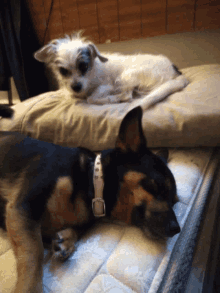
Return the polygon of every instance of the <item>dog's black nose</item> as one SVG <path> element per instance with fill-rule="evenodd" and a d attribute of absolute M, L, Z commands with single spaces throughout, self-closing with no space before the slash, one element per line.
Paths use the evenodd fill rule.
<path fill-rule="evenodd" d="M 73 90 L 73 91 L 77 92 L 77 93 L 81 91 L 82 87 L 82 85 L 79 81 L 78 83 L 74 84 L 71 86 Z"/>
<path fill-rule="evenodd" d="M 180 232 L 180 227 L 177 221 L 171 220 L 169 223 L 169 224 L 166 230 L 166 236 L 168 237 L 172 237 L 176 234 Z"/>

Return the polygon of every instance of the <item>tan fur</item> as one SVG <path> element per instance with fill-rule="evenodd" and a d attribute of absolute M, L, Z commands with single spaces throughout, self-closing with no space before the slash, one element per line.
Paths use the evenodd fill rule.
<path fill-rule="evenodd" d="M 133 171 L 129 171 L 129 172 L 125 174 L 118 199 L 115 207 L 112 212 L 112 217 L 120 221 L 126 222 L 127 224 L 131 224 L 131 217 L 132 211 L 135 207 L 140 205 L 145 201 L 147 205 L 146 216 L 149 217 L 151 211 L 159 212 L 168 211 L 168 206 L 167 202 L 163 201 L 156 200 L 154 196 L 148 192 L 141 186 L 140 181 L 145 178 L 144 174 Z"/>
<path fill-rule="evenodd" d="M 149 205 L 154 199 L 154 196 L 144 190 L 141 186 L 140 183 L 141 180 L 145 178 L 145 175 L 142 173 L 135 172 L 133 171 L 129 171 L 124 177 L 124 183 L 129 190 L 133 193 L 134 200 L 133 200 L 135 205 L 137 206 L 141 204 L 142 201 L 146 201 Z"/>
<path fill-rule="evenodd" d="M 14 202 L 8 202 L 6 210 L 6 222 L 7 232 L 10 240 L 12 244 L 13 248 L 17 261 L 17 278 L 16 291 L 13 293 L 24 292 L 28 292 L 27 290 L 31 290 L 30 292 L 37 293 L 41 293 L 42 283 L 42 274 L 43 246 L 41 239 L 41 229 L 40 225 L 34 226 L 32 231 L 26 229 L 30 222 L 27 223 L 25 216 L 22 212 L 17 210 Z"/>
<path fill-rule="evenodd" d="M 51 231 L 50 233 L 60 230 L 66 227 L 78 224 L 81 224 L 88 221 L 88 212 L 84 202 L 79 193 L 73 203 L 71 203 L 70 198 L 73 192 L 73 186 L 72 179 L 68 176 L 65 177 L 59 177 L 56 184 L 55 189 L 52 195 L 48 201 L 47 209 L 42 227 L 43 231 L 47 234 Z"/>
<path fill-rule="evenodd" d="M 161 201 L 154 199 L 150 204 L 148 208 L 148 210 L 154 212 L 154 211 L 157 212 L 165 212 L 169 210 L 168 205 L 166 201 Z"/>
<path fill-rule="evenodd" d="M 149 193 L 147 192 L 141 187 L 140 182 L 145 176 L 143 173 L 139 173 L 134 171 L 129 171 L 131 172 L 126 173 L 123 179 L 123 182 L 121 187 L 120 192 L 115 208 L 114 208 L 112 213 L 112 217 L 118 220 L 125 222 L 129 224 L 131 223 L 131 217 L 132 211 L 134 207 L 139 205 L 144 201 L 148 202 L 149 203 L 153 200 L 153 196 Z"/>

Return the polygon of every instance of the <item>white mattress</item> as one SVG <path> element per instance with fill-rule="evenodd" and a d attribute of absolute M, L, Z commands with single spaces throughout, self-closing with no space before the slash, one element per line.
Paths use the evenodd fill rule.
<path fill-rule="evenodd" d="M 179 201 L 174 208 L 182 230 L 180 234 L 173 237 L 166 242 L 156 242 L 146 238 L 138 228 L 123 225 L 119 223 L 103 222 L 92 229 L 79 241 L 75 252 L 67 262 L 59 263 L 51 260 L 45 249 L 45 256 L 44 275 L 43 280 L 45 292 L 84 292 L 88 293 L 95 292 L 127 293 L 134 292 L 140 293 L 171 292 L 184 291 L 190 276 L 191 266 L 200 224 L 203 216 L 209 192 L 217 165 L 216 148 L 195 148 L 193 149 L 171 149 L 169 165 L 176 179 Z M 0 292 L 8 293 L 12 291 L 16 278 L 15 259 L 7 238 L 2 236 L 0 240 Z M 214 219 L 216 206 L 214 203 L 211 214 Z M 206 245 L 210 244 L 207 238 Z M 204 256 L 204 261 L 208 260 Z"/>

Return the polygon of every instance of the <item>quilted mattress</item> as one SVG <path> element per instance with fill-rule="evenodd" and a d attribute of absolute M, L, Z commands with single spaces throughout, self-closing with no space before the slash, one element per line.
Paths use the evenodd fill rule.
<path fill-rule="evenodd" d="M 216 213 L 219 193 L 213 187 L 219 179 L 216 175 L 218 163 L 219 151 L 215 148 L 195 148 L 191 149 L 169 149 L 169 165 L 176 179 L 179 201 L 175 204 L 174 209 L 182 229 L 181 233 L 165 242 L 156 242 L 145 237 L 139 229 L 131 226 L 122 225 L 117 222 L 111 222 L 105 221 L 101 222 L 87 233 L 78 243 L 74 254 L 64 263 L 57 262 L 51 259 L 49 253 L 45 249 L 45 258 L 43 282 L 45 292 L 101 293 L 105 292 L 112 293 L 129 293 L 134 292 L 139 293 L 172 292 L 195 292 L 196 286 L 202 288 L 203 282 Z M 1 230 L 0 239 L 0 292 L 5 293 L 12 292 L 16 279 L 15 259 L 6 235 Z"/>

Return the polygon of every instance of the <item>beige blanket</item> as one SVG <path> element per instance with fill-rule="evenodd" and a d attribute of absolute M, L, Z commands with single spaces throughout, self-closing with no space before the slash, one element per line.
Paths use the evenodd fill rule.
<path fill-rule="evenodd" d="M 38 139 L 55 143 L 60 145 L 73 147 L 80 146 L 85 147 L 96 151 L 104 149 L 113 148 L 121 121 L 123 117 L 128 111 L 136 105 L 142 103 L 142 99 L 136 100 L 132 103 L 125 103 L 110 105 L 90 105 L 82 101 L 70 100 L 63 99 L 61 91 L 56 91 L 43 94 L 18 104 L 14 106 L 15 114 L 13 120 L 1 119 L 0 126 L 0 130 L 8 130 L 21 132 Z M 171 95 L 164 101 L 149 109 L 144 112 L 143 123 L 144 132 L 146 136 L 149 147 L 177 147 L 216 146 L 220 144 L 220 65 L 216 64 L 185 68 L 182 71 L 191 82 L 183 91 Z"/>

